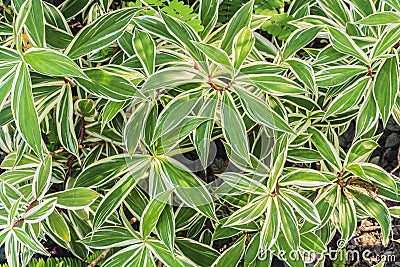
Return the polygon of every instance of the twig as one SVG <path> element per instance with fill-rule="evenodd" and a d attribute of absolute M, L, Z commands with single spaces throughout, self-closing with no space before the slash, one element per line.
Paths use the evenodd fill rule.
<path fill-rule="evenodd" d="M 361 226 L 357 228 L 357 231 L 362 232 L 370 232 L 374 231 L 381 230 L 381 227 L 379 226 Z"/>
<path fill-rule="evenodd" d="M 74 155 L 71 155 L 68 159 L 67 163 L 68 167 L 67 177 L 71 177 L 72 175 L 73 159 L 74 161 L 75 157 Z"/>
<path fill-rule="evenodd" d="M 98 263 L 107 256 L 107 255 L 111 250 L 111 248 L 108 248 L 104 250 L 95 260 L 90 263 L 87 267 L 93 267 L 97 266 Z"/>
<path fill-rule="evenodd" d="M 49 155 L 54 156 L 61 153 L 65 151 L 65 148 L 62 147 L 58 149 L 58 150 L 50 152 Z"/>
<path fill-rule="evenodd" d="M 84 139 L 86 128 L 86 122 L 83 116 L 81 120 L 81 125 L 80 136 L 78 141 L 78 145 L 82 145 Z"/>
<path fill-rule="evenodd" d="M 208 81 L 207 83 L 214 89 L 218 91 L 223 91 L 227 90 L 233 85 L 233 81 L 231 81 L 224 87 L 220 87 L 215 84 L 212 80 L 212 76 L 210 76 L 208 77 Z"/>

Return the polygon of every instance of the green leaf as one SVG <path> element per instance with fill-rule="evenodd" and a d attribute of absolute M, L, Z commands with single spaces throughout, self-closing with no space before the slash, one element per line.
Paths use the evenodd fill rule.
<path fill-rule="evenodd" d="M 336 50 L 331 46 L 333 45 L 328 45 L 318 53 L 316 60 L 313 63 L 313 65 L 317 65 L 328 64 L 339 61 L 340 60 L 347 57 L 346 54 L 344 54 Z"/>
<path fill-rule="evenodd" d="M 300 246 L 307 251 L 313 251 L 317 253 L 325 253 L 326 249 L 325 245 L 317 235 L 311 232 L 309 232 L 301 234 L 300 239 Z"/>
<path fill-rule="evenodd" d="M 148 168 L 147 161 L 146 164 L 140 168 L 138 168 L 133 171 L 119 180 L 107 193 L 102 200 L 97 208 L 93 221 L 93 228 L 97 229 L 104 224 L 107 219 L 113 214 L 122 203 L 131 191 L 136 185 L 140 179 L 135 179 L 134 177 L 145 172 Z"/>
<path fill-rule="evenodd" d="M 312 144 L 316 147 L 328 164 L 332 166 L 336 171 L 340 171 L 342 168 L 341 160 L 340 159 L 338 153 L 332 144 L 323 133 L 315 128 L 311 127 L 313 128 L 308 128 L 308 132 L 312 134 L 311 138 Z"/>
<path fill-rule="evenodd" d="M 57 198 L 57 205 L 55 206 L 62 208 L 70 210 L 78 210 L 89 206 L 96 200 L 99 195 L 97 192 L 90 189 L 82 188 L 71 188 L 73 189 L 68 189 L 64 191 L 53 193 L 46 195 L 45 199 Z"/>
<path fill-rule="evenodd" d="M 363 16 L 367 16 L 375 12 L 375 9 L 373 1 L 355 0 L 350 0 L 350 1 L 354 6 Z"/>
<path fill-rule="evenodd" d="M 248 266 L 254 262 L 260 255 L 260 234 L 258 233 L 254 235 L 251 240 L 248 244 L 245 255 L 244 260 L 244 266 Z"/>
<path fill-rule="evenodd" d="M 145 238 L 149 235 L 157 224 L 158 221 L 165 206 L 169 200 L 171 195 L 172 191 L 167 191 L 159 194 L 153 197 L 153 199 L 149 202 L 144 211 L 142 215 L 140 226 L 140 232 L 142 233 L 142 237 Z"/>
<path fill-rule="evenodd" d="M 125 106 L 125 102 L 118 102 L 108 101 L 106 105 L 104 107 L 101 113 L 101 125 L 103 131 L 104 129 L 109 122 L 114 119 Z"/>
<path fill-rule="evenodd" d="M 230 93 L 225 91 L 222 98 L 221 119 L 222 129 L 227 142 L 234 152 L 247 162 L 249 161 L 249 146 L 247 137 L 246 132 L 246 128 L 242 118 L 239 111 L 236 106 L 232 96 Z"/>
<path fill-rule="evenodd" d="M 398 0 L 385 0 L 386 3 L 392 7 L 397 11 L 400 12 L 400 2 L 399 4 Z"/>
<path fill-rule="evenodd" d="M 224 253 L 219 256 L 212 266 L 215 267 L 222 267 L 231 266 L 233 267 L 238 266 L 239 262 L 243 255 L 245 250 L 245 245 L 246 239 L 245 237 L 241 237 L 240 239 L 236 241 L 234 245 L 231 246 L 231 247 L 224 251 Z"/>
<path fill-rule="evenodd" d="M 369 131 L 375 126 L 378 121 L 379 117 L 379 113 L 377 109 L 377 105 L 374 98 L 373 97 L 371 92 L 366 98 L 358 113 L 357 119 L 356 122 L 356 138 L 357 138 L 363 135 Z"/>
<path fill-rule="evenodd" d="M 289 161 L 297 163 L 308 163 L 315 162 L 323 160 L 323 159 L 319 152 L 315 151 L 317 150 L 301 147 L 303 148 L 298 148 L 290 149 L 288 150 L 288 154 L 287 156 Z"/>
<path fill-rule="evenodd" d="M 69 20 L 71 19 L 80 13 L 91 3 L 92 3 L 92 0 L 87 0 L 83 1 L 79 0 L 66 0 L 68 1 L 64 1 L 62 5 L 60 6 L 60 10 L 65 18 L 65 19 Z"/>
<path fill-rule="evenodd" d="M 212 133 L 214 128 L 214 120 L 208 120 L 202 124 L 193 132 L 194 138 L 194 145 L 198 154 L 203 167 L 206 168 L 208 165 L 208 161 L 210 149 Z M 203 117 L 215 118 L 218 102 L 218 96 L 220 96 L 216 93 L 211 96 L 205 100 L 201 110 L 199 111 L 199 115 Z"/>
<path fill-rule="evenodd" d="M 6 241 L 7 237 L 9 236 L 10 230 L 10 229 L 5 228 L 7 229 L 2 229 L 0 232 L 0 245 L 3 246 Z"/>
<path fill-rule="evenodd" d="M 174 186 L 175 192 L 182 201 L 182 202 L 203 214 L 204 215 L 214 220 L 217 220 L 215 213 L 215 208 L 210 194 L 205 186 L 202 181 L 189 171 L 181 164 L 169 158 L 158 162 L 161 168 L 160 170 L 164 181 L 168 181 L 170 185 Z"/>
<path fill-rule="evenodd" d="M 232 52 L 232 47 L 235 36 L 245 27 L 249 27 L 250 25 L 251 16 L 253 8 L 254 1 L 252 0 L 247 3 L 240 8 L 234 15 L 230 20 L 227 26 L 223 36 L 221 44 L 221 48 L 229 54 Z"/>
<path fill-rule="evenodd" d="M 353 235 L 356 229 L 357 225 L 357 218 L 356 207 L 355 207 L 353 199 L 351 199 L 347 198 L 345 194 L 341 194 L 340 199 L 338 202 L 338 209 L 337 214 L 338 212 L 338 218 L 337 219 L 339 224 L 341 235 L 341 239 L 347 242 Z"/>
<path fill-rule="evenodd" d="M 391 216 L 398 218 L 400 218 L 400 206 L 393 206 L 395 207 L 390 207 L 389 210 Z"/>
<path fill-rule="evenodd" d="M 145 71 L 148 76 L 154 73 L 155 67 L 156 50 L 154 42 L 150 35 L 144 32 L 137 29 L 136 29 L 134 33 L 133 42 L 133 46 L 136 53 Z"/>
<path fill-rule="evenodd" d="M 24 221 L 28 223 L 37 223 L 42 221 L 49 217 L 56 207 L 57 199 L 53 198 L 51 199 L 47 199 L 35 206 L 25 213 L 24 217 Z"/>
<path fill-rule="evenodd" d="M 85 75 L 79 67 L 68 57 L 62 54 L 49 49 L 39 48 L 31 48 L 24 54 L 24 58 L 27 63 L 36 71 L 42 74 L 54 76 L 66 76 L 81 77 L 85 77 Z"/>
<path fill-rule="evenodd" d="M 60 49 L 65 50 L 67 47 L 71 42 L 73 38 L 73 36 L 69 33 L 53 26 L 48 24 L 45 25 L 46 41 L 48 46 L 55 49 Z"/>
<path fill-rule="evenodd" d="M 142 95 L 130 81 L 123 77 L 102 69 L 94 68 L 90 69 L 86 69 L 84 72 L 88 79 L 75 77 L 75 79 L 78 84 L 90 93 L 103 98 L 108 99 L 112 101 L 119 102 L 128 100 L 134 97 L 142 97 Z"/>
<path fill-rule="evenodd" d="M 196 117 L 187 117 L 178 125 L 168 133 L 164 135 L 156 141 L 157 143 L 157 147 L 156 154 L 161 155 L 166 154 L 179 145 L 179 143 L 187 137 L 193 132 L 201 125 L 206 122 L 210 120 L 210 118 Z"/>
<path fill-rule="evenodd" d="M 380 12 L 372 14 L 362 19 L 355 22 L 356 24 L 369 25 L 374 25 L 372 26 L 378 25 L 382 25 L 396 23 L 400 23 L 400 16 L 398 13 L 389 11 L 383 11 L 385 12 Z"/>
<path fill-rule="evenodd" d="M 300 241 L 300 237 L 298 224 L 294 213 L 290 205 L 279 197 L 277 202 L 280 216 L 281 224 L 281 229 L 283 233 L 283 234 L 288 242 L 290 247 L 295 250 L 299 249 Z"/>
<path fill-rule="evenodd" d="M 151 16 L 137 16 L 139 17 L 134 17 L 133 20 L 137 26 L 138 26 L 144 30 L 159 37 L 170 41 L 177 42 L 175 37 L 170 34 L 165 24 L 162 20 L 157 17 Z"/>
<path fill-rule="evenodd" d="M 27 31 L 28 34 L 34 46 L 40 47 L 44 47 L 46 46 L 45 37 L 45 20 L 43 10 L 43 4 L 41 0 L 32 0 L 32 6 L 28 16 L 25 23 Z"/>
<path fill-rule="evenodd" d="M 26 63 L 20 63 L 17 68 L 13 83 L 12 108 L 17 127 L 23 139 L 39 157 L 42 157 L 43 151 L 41 133 L 39 122 L 33 99 L 31 82 Z"/>
<path fill-rule="evenodd" d="M 14 228 L 11 230 L 13 234 L 18 240 L 20 242 L 33 251 L 47 256 L 50 256 L 50 254 L 36 238 L 27 233 L 23 230 L 19 228 Z M 15 254 L 17 250 L 13 252 Z"/>
<path fill-rule="evenodd" d="M 350 148 L 346 156 L 345 165 L 350 164 L 356 162 L 363 162 L 367 161 L 367 159 L 375 149 L 377 146 L 378 148 L 378 143 L 372 140 L 366 139 L 362 139 L 364 140 L 359 140 L 354 143 Z"/>
<path fill-rule="evenodd" d="M 318 212 L 313 203 L 309 200 L 295 191 L 287 189 L 280 189 L 279 193 L 283 195 L 285 200 L 306 220 L 314 224 L 319 225 L 321 222 Z"/>
<path fill-rule="evenodd" d="M 251 79 L 249 80 L 260 89 L 268 93 L 279 96 L 285 95 L 298 94 L 303 94 L 307 92 L 307 90 L 301 87 L 294 81 L 282 76 L 271 74 L 263 74 L 259 75 L 246 76 L 246 79 Z"/>
<path fill-rule="evenodd" d="M 253 48 L 255 41 L 255 39 L 250 28 L 246 27 L 241 30 L 234 39 L 233 42 L 233 52 L 232 50 L 234 69 L 239 70 L 241 66 Z"/>
<path fill-rule="evenodd" d="M 115 247 L 125 247 L 129 245 L 132 245 L 140 243 L 140 240 L 136 239 L 129 230 L 123 227 L 117 226 L 107 226 L 102 228 L 101 228 L 88 235 L 79 241 L 89 247 L 95 249 L 105 249 Z"/>
<path fill-rule="evenodd" d="M 399 41 L 400 37 L 400 27 L 397 26 L 399 25 L 395 25 L 391 27 L 386 29 L 386 30 L 379 39 L 374 48 L 372 54 L 371 58 L 374 59 L 380 56 L 385 53 L 391 48 Z"/>
<path fill-rule="evenodd" d="M 131 157 L 135 153 L 138 146 L 140 142 L 140 139 L 143 133 L 143 131 L 141 127 L 144 125 L 146 119 L 146 115 L 148 115 L 148 105 L 145 103 L 143 103 L 134 110 L 127 123 L 124 130 L 124 136 L 126 148 Z"/>
<path fill-rule="evenodd" d="M 214 28 L 217 22 L 218 18 L 218 14 L 220 2 L 217 0 L 201 0 L 200 5 L 199 17 L 204 27 L 203 31 L 200 34 L 202 38 L 206 37 Z"/>
<path fill-rule="evenodd" d="M 100 18 L 85 27 L 79 31 L 65 51 L 65 54 L 69 56 L 71 59 L 75 59 L 106 46 L 113 42 L 121 36 L 133 17 L 133 15 L 137 12 L 138 8 L 124 8 L 126 9 L 121 9 L 100 17 Z"/>
<path fill-rule="evenodd" d="M 256 194 L 264 194 L 268 193 L 268 188 L 263 184 L 259 181 L 253 179 L 245 175 L 237 173 L 231 172 L 225 172 L 218 176 L 221 179 L 232 187 L 241 190 L 241 191 Z"/>
<path fill-rule="evenodd" d="M 12 112 L 11 105 L 5 105 L 1 111 L 0 112 L 0 127 L 5 125 L 13 121 L 13 116 Z M 12 79 L 11 80 L 12 82 Z"/>
<path fill-rule="evenodd" d="M 383 64 L 380 67 L 375 77 L 374 81 L 373 94 L 377 104 L 380 113 L 382 118 L 383 123 L 385 126 L 388 121 L 397 98 L 397 94 L 400 88 L 399 83 L 399 78 L 398 57 L 394 55 L 393 57 L 387 58 Z"/>
<path fill-rule="evenodd" d="M 328 27 L 329 34 L 329 38 L 333 46 L 336 50 L 345 54 L 351 55 L 356 58 L 367 64 L 369 63 L 369 60 L 367 56 L 357 45 L 352 39 L 349 35 L 342 31 L 332 27 Z"/>
<path fill-rule="evenodd" d="M 316 84 L 315 75 L 313 70 L 311 66 L 306 62 L 296 58 L 292 58 L 285 61 L 288 64 L 295 75 L 297 79 L 299 79 L 310 91 L 315 92 L 316 92 Z"/>
<path fill-rule="evenodd" d="M 126 265 L 133 266 L 155 266 L 151 264 L 150 265 L 146 262 L 141 264 L 144 264 L 142 265 L 138 264 L 137 261 L 140 263 L 142 256 L 142 252 L 146 252 L 147 254 L 147 250 L 143 244 L 135 244 L 120 250 L 114 254 L 110 257 L 107 258 L 102 265 L 102 266 L 107 267 L 122 266 Z"/>
<path fill-rule="evenodd" d="M 329 105 L 326 112 L 325 117 L 327 117 L 345 112 L 349 111 L 359 103 L 364 93 L 370 85 L 371 80 L 370 77 L 364 77 L 359 80 L 355 82 L 338 95 Z"/>
<path fill-rule="evenodd" d="M 130 159 L 127 155 L 116 155 L 99 160 L 88 166 L 79 174 L 74 183 L 74 187 L 98 187 L 103 185 L 111 181 L 117 177 L 124 174 L 129 170 L 128 167 L 132 167 L 142 165 L 147 161 L 147 157 L 142 155 L 136 155 Z"/>
<path fill-rule="evenodd" d="M 193 42 L 194 45 L 211 60 L 223 66 L 231 66 L 232 64 L 227 54 L 224 50 L 220 49 L 208 44 L 204 44 L 199 42 Z"/>
<path fill-rule="evenodd" d="M 207 82 L 207 78 L 203 76 L 197 71 L 193 68 L 171 67 L 172 68 L 167 68 L 157 72 L 150 76 L 142 86 L 142 92 L 145 93 L 150 92 L 154 93 L 154 91 L 161 89 L 168 89 L 176 87 L 182 85 L 193 83 L 200 83 Z"/>
<path fill-rule="evenodd" d="M 195 41 L 199 42 L 201 40 L 197 33 L 190 25 L 167 14 L 161 13 L 163 19 L 166 25 L 168 30 L 175 39 L 179 41 L 179 43 L 185 47 L 194 59 L 200 61 L 204 61 L 204 57 L 202 53 L 194 46 L 193 42 Z"/>
<path fill-rule="evenodd" d="M 69 84 L 65 84 L 61 90 L 59 100 L 56 111 L 57 131 L 60 142 L 65 149 L 72 154 L 78 155 L 78 143 L 75 131 L 73 117 L 73 103 L 72 92 L 71 88 Z"/>
<path fill-rule="evenodd" d="M 376 219 L 379 223 L 381 227 L 382 231 L 383 240 L 383 244 L 388 244 L 391 226 L 390 214 L 386 206 L 381 200 L 377 199 L 373 199 L 366 195 L 360 193 L 356 191 L 351 191 L 354 200 L 356 204 L 362 208 L 368 215 Z"/>
<path fill-rule="evenodd" d="M 175 221 L 173 208 L 170 204 L 166 205 L 159 217 L 156 227 L 157 235 L 162 242 L 168 247 L 171 252 L 173 251 L 175 242 Z"/>
<path fill-rule="evenodd" d="M 220 253 L 211 247 L 192 239 L 186 238 L 177 238 L 176 243 L 177 247 L 181 250 L 184 255 L 200 266 L 204 267 L 208 267 L 212 265 L 216 260 L 219 257 Z"/>
<path fill-rule="evenodd" d="M 316 81 L 319 87 L 320 86 L 326 87 L 331 86 L 336 86 L 341 85 L 350 79 L 359 75 L 367 73 L 367 68 L 364 66 L 352 65 L 354 66 L 335 66 L 323 69 L 316 74 Z"/>
<path fill-rule="evenodd" d="M 231 227 L 237 225 L 244 225 L 256 220 L 257 219 L 262 215 L 267 207 L 267 203 L 271 200 L 265 195 L 256 198 L 246 205 L 242 207 L 229 216 L 225 224 L 226 227 Z"/>
<path fill-rule="evenodd" d="M 277 199 L 276 197 L 269 197 L 270 201 L 267 205 L 265 217 L 265 220 L 262 226 L 262 229 L 260 233 L 260 250 L 267 251 L 272 248 L 276 241 L 279 235 L 281 222 Z"/>
<path fill-rule="evenodd" d="M 193 266 L 193 265 L 183 261 L 183 260 L 179 259 L 176 254 L 172 254 L 163 244 L 163 243 L 158 240 L 149 240 L 147 244 L 147 247 L 152 253 L 154 255 L 159 259 L 167 266 L 175 266 L 179 267 L 184 266 Z"/>
<path fill-rule="evenodd" d="M 14 50 L 4 46 L 0 46 L 0 62 L 3 63 L 17 63 L 22 60 L 21 59 L 20 55 Z"/>
<path fill-rule="evenodd" d="M 32 8 L 32 1 L 27 1 L 21 2 L 13 1 L 13 3 L 18 14 L 15 21 L 13 25 L 13 29 L 14 41 L 16 45 L 16 49 L 21 55 L 22 53 L 22 48 L 23 40 L 22 35 L 23 31 L 23 27 Z"/>
<path fill-rule="evenodd" d="M 67 224 L 65 220 L 56 209 L 46 218 L 46 222 L 50 229 L 52 233 L 61 239 L 67 242 L 71 242 L 71 237 L 69 229 Z"/>
<path fill-rule="evenodd" d="M 267 182 L 267 186 L 271 192 L 275 189 L 275 193 L 277 193 L 276 191 L 276 187 L 278 179 L 281 175 L 283 171 L 285 164 L 287 156 L 288 146 L 289 145 L 288 140 L 288 135 L 286 134 L 282 134 L 277 138 L 272 150 L 270 165 L 271 170 L 269 174 L 269 178 Z"/>
<path fill-rule="evenodd" d="M 165 107 L 158 117 L 154 134 L 153 138 L 153 142 L 155 142 L 161 137 L 171 132 L 187 118 L 200 100 L 198 90 L 188 93 L 184 93 L 177 96 L 171 101 Z"/>
<path fill-rule="evenodd" d="M 299 29 L 293 32 L 288 39 L 284 48 L 282 55 L 282 60 L 284 61 L 287 59 L 299 50 L 308 44 L 314 39 L 321 29 L 320 27 L 316 26 L 312 27 L 303 29 Z"/>
<path fill-rule="evenodd" d="M 339 0 L 320 0 L 319 4 L 323 9 L 330 17 L 334 18 L 335 22 L 337 22 L 344 26 L 349 22 L 350 22 L 350 12 L 347 7 L 345 3 Z"/>
<path fill-rule="evenodd" d="M 36 200 L 42 199 L 45 195 L 49 189 L 51 185 L 52 171 L 52 156 L 48 156 L 41 162 L 36 170 L 33 180 L 32 188 L 32 192 L 35 199 Z"/>
<path fill-rule="evenodd" d="M 21 266 L 20 263 L 20 258 L 17 252 L 16 254 L 15 251 L 18 251 L 19 247 L 19 244 L 15 235 L 11 234 L 12 235 L 8 235 L 5 244 L 5 255 L 10 267 L 17 267 Z"/>
<path fill-rule="evenodd" d="M 346 168 L 352 172 L 354 174 L 374 184 L 378 184 L 386 188 L 395 192 L 397 192 L 398 189 L 393 177 L 382 168 L 376 165 L 369 163 L 353 163 L 355 164 L 348 165 Z"/>
<path fill-rule="evenodd" d="M 333 212 L 337 206 L 338 201 L 340 197 L 341 189 L 339 185 L 335 184 L 325 188 L 320 191 L 318 195 L 314 201 L 315 206 L 317 209 L 320 216 L 322 222 L 319 226 L 319 228 L 323 227 L 328 222 L 331 217 Z M 315 225 L 308 222 L 305 222 L 302 227 L 301 230 L 302 233 L 310 231 L 315 228 Z"/>

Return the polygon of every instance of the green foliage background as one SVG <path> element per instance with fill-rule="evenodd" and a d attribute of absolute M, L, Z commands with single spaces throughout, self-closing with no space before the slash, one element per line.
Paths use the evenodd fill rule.
<path fill-rule="evenodd" d="M 43 241 L 50 239 L 82 261 L 95 262 L 100 252 L 106 255 L 100 266 L 271 266 L 273 256 L 283 255 L 281 259 L 291 266 L 323 266 L 328 257 L 327 247 L 338 232 L 345 244 L 354 236 L 358 221 L 372 217 L 380 224 L 383 244 L 391 242 L 391 217 L 400 217 L 400 206 L 388 207 L 387 201 L 398 203 L 400 179 L 368 161 L 379 140 L 378 125 L 385 126 L 390 118 L 400 121 L 399 75 L 400 5 L 395 0 L 237 1 L 200 0 L 188 3 L 176 0 L 123 1 L 120 5 L 110 0 L 86 1 L 68 0 L 61 3 L 39 0 L 0 1 L 0 148 L 5 154 L 0 177 L 0 244 L 5 245 L 5 254 L 9 266 L 32 266 L 34 255 L 51 256 Z M 339 137 L 351 127 L 355 128 L 351 147 L 340 147 Z M 183 156 L 192 157 L 197 167 L 182 164 Z M 308 251 L 319 255 L 313 262 L 303 256 Z M 218 147 L 216 158 L 209 159 L 214 147 Z"/>

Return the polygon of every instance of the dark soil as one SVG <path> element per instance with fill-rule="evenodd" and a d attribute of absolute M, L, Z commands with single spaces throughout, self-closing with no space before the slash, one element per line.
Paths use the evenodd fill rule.
<path fill-rule="evenodd" d="M 393 234 L 388 246 L 382 245 L 382 237 L 379 225 L 375 220 L 369 219 L 361 222 L 354 236 L 347 246 L 347 257 L 346 266 L 358 266 L 362 267 L 367 266 L 374 266 L 386 257 L 386 267 L 400 266 L 400 219 L 392 218 L 392 230 Z M 384 130 L 379 130 L 382 134 L 378 142 L 379 146 L 372 154 L 370 161 L 384 168 L 386 171 L 391 172 L 394 170 L 393 174 L 399 176 L 400 169 L 396 169 L 399 163 L 400 127 L 392 118 Z M 351 127 L 341 138 L 341 147 L 349 147 L 355 131 Z M 385 202 L 389 207 L 399 205 L 400 203 L 390 202 Z"/>

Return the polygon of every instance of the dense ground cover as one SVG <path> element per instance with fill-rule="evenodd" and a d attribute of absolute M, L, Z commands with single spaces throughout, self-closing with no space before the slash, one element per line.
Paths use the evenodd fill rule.
<path fill-rule="evenodd" d="M 66 256 L 70 261 L 105 266 L 273 266 L 280 264 L 295 266 L 329 266 L 386 264 L 376 255 L 397 255 L 399 205 L 397 157 L 400 117 L 399 78 L 400 2 L 393 0 L 369 1 L 362 0 L 230 1 L 207 0 L 184 2 L 175 0 L 119 1 L 75 1 L 14 0 L 1 2 L 0 39 L 0 148 L 5 157 L 1 164 L 0 187 L 0 240 L 9 266 L 37 265 L 31 257 Z M 350 251 L 362 252 L 374 242 L 374 250 L 367 258 L 354 259 L 334 257 Z M 399 259 L 387 258 L 387 266 L 394 265 Z"/>

